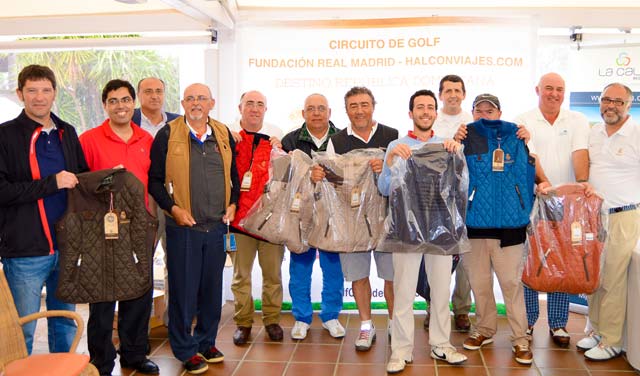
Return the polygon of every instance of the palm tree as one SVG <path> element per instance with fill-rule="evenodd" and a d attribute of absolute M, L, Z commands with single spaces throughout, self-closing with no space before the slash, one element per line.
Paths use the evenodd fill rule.
<path fill-rule="evenodd" d="M 75 125 L 79 134 L 102 123 L 105 117 L 101 100 L 101 92 L 104 85 L 111 79 L 118 78 L 130 81 L 135 87 L 140 79 L 149 76 L 156 76 L 165 80 L 166 88 L 165 98 L 167 110 L 177 112 L 179 105 L 179 91 L 178 60 L 177 56 L 164 56 L 153 50 L 112 50 L 86 50 L 38 52 L 17 54 L 15 68 L 17 72 L 27 65 L 34 64 L 47 65 L 56 73 L 58 97 L 53 110 L 63 119 Z"/>

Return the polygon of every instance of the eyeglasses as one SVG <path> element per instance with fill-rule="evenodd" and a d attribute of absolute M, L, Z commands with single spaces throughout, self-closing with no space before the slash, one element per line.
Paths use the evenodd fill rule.
<path fill-rule="evenodd" d="M 125 104 L 129 104 L 133 102 L 133 98 L 129 96 L 118 99 L 119 98 L 111 98 L 107 99 L 107 103 L 110 105 L 116 105 L 120 103 Z"/>
<path fill-rule="evenodd" d="M 619 107 L 624 105 L 626 102 L 620 99 L 615 99 L 607 97 L 602 97 L 600 100 L 601 104 L 606 105 L 612 104 L 613 103 L 614 105 Z"/>
<path fill-rule="evenodd" d="M 147 95 L 151 95 L 155 93 L 157 95 L 162 95 L 164 94 L 164 90 L 162 89 L 145 89 L 144 91 L 143 89 L 143 94 Z"/>
<path fill-rule="evenodd" d="M 305 112 L 313 113 L 314 112 L 324 113 L 327 111 L 327 107 L 323 106 L 313 107 L 315 106 L 310 106 L 305 108 Z"/>
<path fill-rule="evenodd" d="M 200 102 L 205 102 L 209 100 L 210 98 L 206 96 L 202 95 L 200 95 L 196 97 L 192 96 L 188 96 L 183 99 L 188 103 L 192 103 L 197 101 Z"/>

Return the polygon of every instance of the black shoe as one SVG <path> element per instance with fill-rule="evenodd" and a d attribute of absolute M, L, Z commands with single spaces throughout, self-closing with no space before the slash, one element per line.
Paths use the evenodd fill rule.
<path fill-rule="evenodd" d="M 234 331 L 233 340 L 234 344 L 238 346 L 246 344 L 249 338 L 251 331 L 251 327 L 246 327 L 238 326 L 235 332 Z"/>
<path fill-rule="evenodd" d="M 160 372 L 159 368 L 154 362 L 147 358 L 137 363 L 128 363 L 121 360 L 120 363 L 122 368 L 127 368 L 134 369 L 138 372 L 145 374 L 159 374 Z"/>
<path fill-rule="evenodd" d="M 208 370 L 208 366 L 206 362 L 200 355 L 196 354 L 189 359 L 183 362 L 183 365 L 186 371 L 191 374 L 200 374 L 205 372 Z"/>
<path fill-rule="evenodd" d="M 215 346 L 211 346 L 208 350 L 204 352 L 198 354 L 208 363 L 219 363 L 223 361 L 224 359 L 224 354 L 218 350 Z"/>
<path fill-rule="evenodd" d="M 283 339 L 283 330 L 279 324 L 270 324 L 265 327 L 266 330 L 269 337 L 272 341 L 282 341 Z"/>

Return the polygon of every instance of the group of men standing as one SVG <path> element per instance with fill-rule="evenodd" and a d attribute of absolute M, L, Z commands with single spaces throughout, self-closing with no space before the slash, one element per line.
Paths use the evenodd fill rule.
<path fill-rule="evenodd" d="M 419 89 L 409 99 L 409 115 L 414 128 L 400 139 L 397 130 L 373 120 L 376 103 L 373 93 L 365 87 L 352 87 L 343 98 L 350 124 L 341 131 L 330 121 L 331 111 L 327 98 L 315 92 L 304 99 L 302 126 L 283 137 L 280 129 L 264 122 L 268 99 L 257 90 L 242 94 L 238 108 L 241 118 L 230 128 L 208 116 L 216 103 L 208 86 L 196 83 L 186 87 L 181 102 L 185 116 L 164 112 L 164 83 L 156 77 L 141 79 L 136 90 L 142 108 L 135 110 L 136 91 L 129 81 L 110 80 L 101 93 L 107 120 L 78 137 L 74 129 L 51 112 L 56 92 L 56 78 L 48 67 L 32 65 L 21 70 L 16 93 L 25 106 L 20 116 L 0 126 L 0 256 L 20 316 L 40 310 L 40 289 L 48 287 L 47 309 L 74 309 L 73 305 L 58 301 L 54 294 L 58 281 L 58 248 L 53 226 L 66 210 L 66 191 L 78 185 L 77 173 L 124 167 L 138 178 L 145 187 L 147 210 L 161 221 L 158 237 L 166 252 L 169 339 L 174 355 L 192 375 L 206 372 L 208 363 L 223 362 L 224 354 L 215 346 L 221 312 L 223 267 L 228 253 L 234 263 L 232 290 L 235 300 L 233 343 L 240 346 L 250 341 L 254 312 L 251 275 L 256 255 L 262 271 L 262 320 L 270 340 L 283 340 L 283 330 L 279 323 L 283 292 L 281 268 L 285 248 L 248 233 L 239 225 L 268 184 L 272 148 L 341 154 L 357 149 L 386 148 L 385 158 L 369 161 L 382 195 L 389 195 L 390 167 L 396 158 L 409 159 L 412 146 L 424 143 L 443 143 L 448 152 L 457 152 L 468 136 L 465 124 L 482 119 L 500 120 L 501 102 L 489 93 L 474 98 L 471 115 L 460 108 L 467 92 L 460 76 L 447 75 L 440 82 L 439 97 L 444 107 L 439 113 L 435 93 Z M 474 351 L 492 342 L 498 325 L 493 290 L 493 271 L 497 275 L 505 301 L 515 361 L 530 365 L 534 359 L 529 344 L 538 315 L 538 294 L 519 282 L 526 227 L 511 229 L 467 229 L 472 251 L 459 257 L 361 250 L 349 254 L 313 248 L 302 254 L 291 253 L 289 288 L 295 322 L 290 336 L 303 341 L 312 322 L 311 279 L 314 260 L 319 258 L 323 276 L 320 320 L 332 337 L 343 338 L 346 332 L 339 320 L 345 280 L 351 282 L 361 324 L 354 348 L 367 352 L 377 337 L 371 318 L 371 256 L 375 259 L 378 277 L 384 279 L 384 295 L 387 302 L 392 351 L 386 372 L 399 373 L 413 360 L 414 327 L 413 302 L 416 285 L 432 307 L 426 321 L 432 358 L 459 365 L 468 358 L 450 343 L 451 320 L 449 305 L 451 271 L 457 270 L 454 297 L 455 327 L 469 331 L 470 289 L 475 294 L 476 323 L 462 347 Z M 515 119 L 521 126 L 517 133 L 537 160 L 536 179 L 538 190 L 545 192 L 550 186 L 576 181 L 601 194 L 610 208 L 610 226 L 601 287 L 589 299 L 590 335 L 576 344 L 590 360 L 606 360 L 621 354 L 626 298 L 626 269 L 639 236 L 640 170 L 640 130 L 628 113 L 634 96 L 627 86 L 616 83 L 606 86 L 599 101 L 604 123 L 590 128 L 584 115 L 561 108 L 565 93 L 564 79 L 553 72 L 542 76 L 536 88 L 539 106 Z M 120 363 L 143 373 L 158 374 L 160 368 L 147 357 L 151 290 L 134 300 L 119 302 L 118 322 Z M 111 339 L 115 302 L 91 303 L 87 337 L 92 362 L 104 376 L 112 373 L 117 352 Z M 567 294 L 550 292 L 548 309 L 550 335 L 558 346 L 569 346 Z M 48 319 L 50 351 L 68 351 L 76 326 L 66 318 Z M 315 184 L 325 178 L 324 169 L 316 164 L 309 175 Z M 28 348 L 31 352 L 35 323 L 23 327 Z M 31 236 L 21 235 L 26 227 L 32 230 Z"/>

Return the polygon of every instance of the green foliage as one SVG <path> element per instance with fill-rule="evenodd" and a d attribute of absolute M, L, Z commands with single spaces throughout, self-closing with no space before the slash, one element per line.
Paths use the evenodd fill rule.
<path fill-rule="evenodd" d="M 128 80 L 136 87 L 139 80 L 149 76 L 160 77 L 165 83 L 165 102 L 167 111 L 179 112 L 179 88 L 178 57 L 155 50 L 82 50 L 21 53 L 16 55 L 15 76 L 24 67 L 31 64 L 47 65 L 54 71 L 57 81 L 57 98 L 53 110 L 58 116 L 75 126 L 79 134 L 102 123 L 105 117 L 101 99 L 102 88 L 109 80 L 117 78 Z"/>

